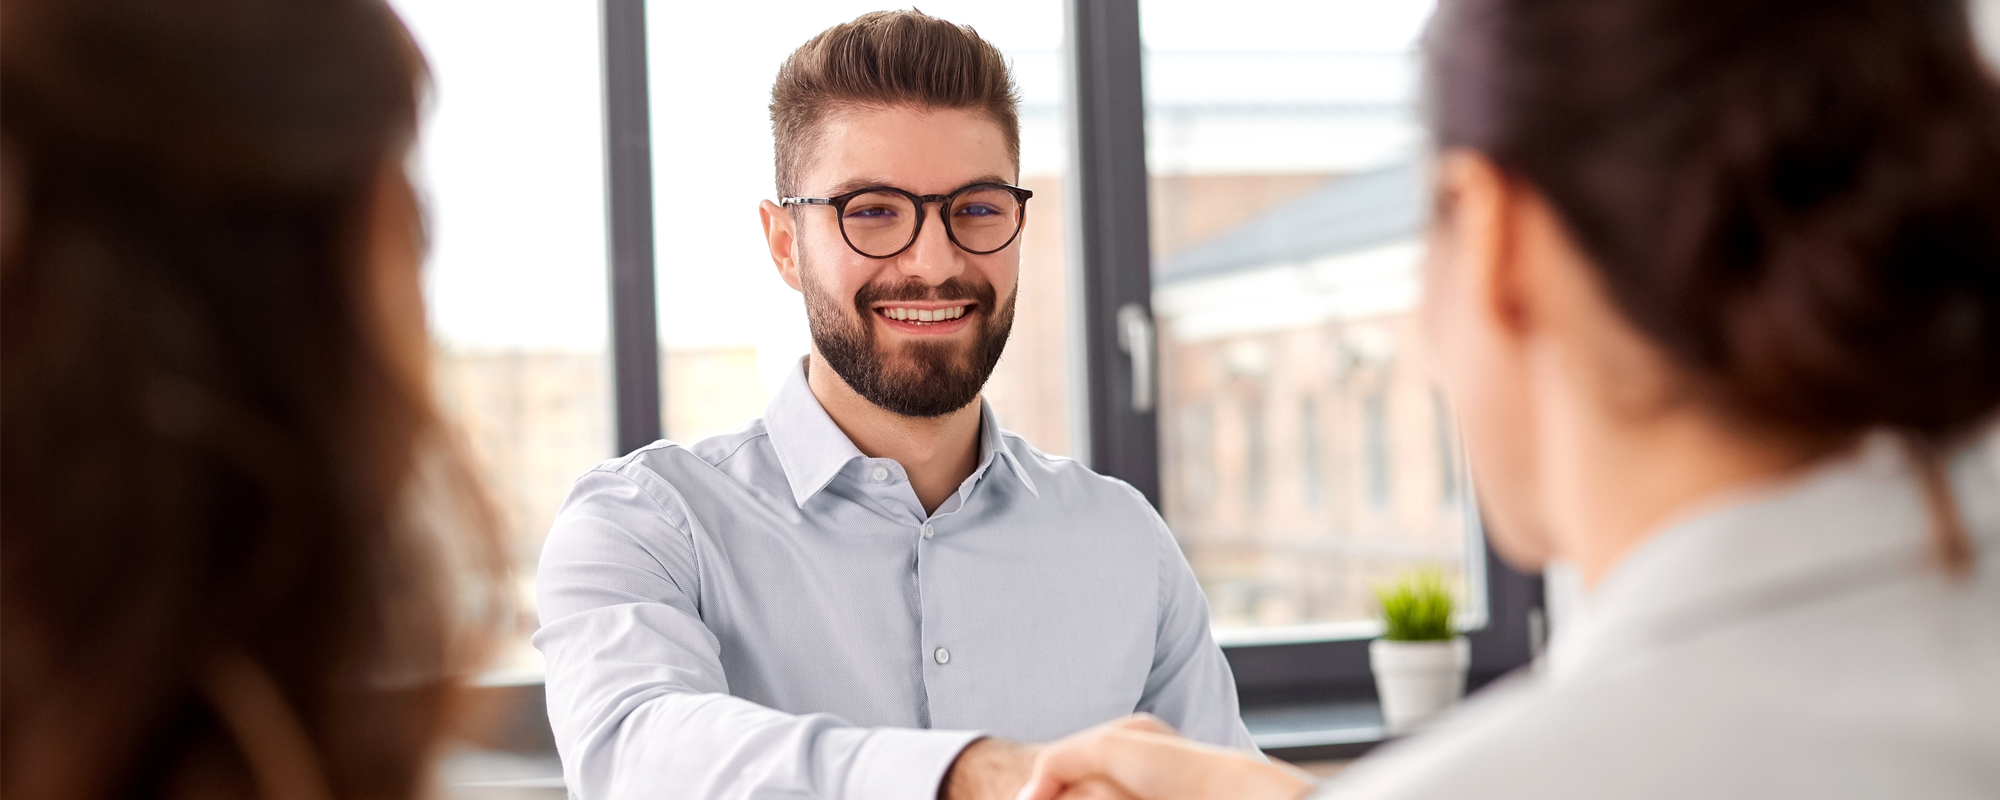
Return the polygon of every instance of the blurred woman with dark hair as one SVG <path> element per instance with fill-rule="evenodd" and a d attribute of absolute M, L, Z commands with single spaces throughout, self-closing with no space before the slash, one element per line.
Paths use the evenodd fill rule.
<path fill-rule="evenodd" d="M 403 168 L 415 129 L 426 69 L 407 31 L 382 0 L 189 1 L 9 0 L 0 29 L 0 427 L 1 519 L 0 792 L 13 799 L 126 797 L 407 798 L 427 791 L 427 762 L 454 716 L 458 691 L 506 610 L 489 510 L 432 404 L 418 271 L 423 249 L 421 217 Z"/>
<path fill-rule="evenodd" d="M 1531 569 L 1555 558 L 1575 563 L 1591 592 L 1580 619 L 1557 633 L 1543 669 L 1495 685 L 1428 731 L 1362 760 L 1325 789 L 1328 797 L 2000 798 L 2000 464 L 1975 446 L 2000 411 L 2000 90 L 1978 56 L 1962 0 L 1443 0 L 1427 41 L 1438 190 L 1424 305 L 1497 551 Z M 1049 747 L 1023 800 L 1054 798 L 1068 781 L 1104 775 L 1141 798 L 1299 798 L 1313 788 L 1285 769 L 1178 741 L 1150 720 L 1134 718 Z"/>

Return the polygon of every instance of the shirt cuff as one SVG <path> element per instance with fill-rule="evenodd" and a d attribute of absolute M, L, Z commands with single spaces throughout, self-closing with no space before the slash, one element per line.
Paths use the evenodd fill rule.
<path fill-rule="evenodd" d="M 878 728 L 870 731 L 857 751 L 846 781 L 844 796 L 850 798 L 880 798 L 884 800 L 935 800 L 945 775 L 960 753 L 974 741 L 987 734 L 977 731 L 947 731 L 899 728 Z"/>

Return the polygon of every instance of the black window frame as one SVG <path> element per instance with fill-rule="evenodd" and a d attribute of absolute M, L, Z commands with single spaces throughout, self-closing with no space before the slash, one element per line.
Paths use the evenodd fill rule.
<path fill-rule="evenodd" d="M 1133 484 L 1157 509 L 1160 503 L 1160 459 L 1151 305 L 1152 277 L 1139 0 L 1066 0 L 1065 54 L 1074 187 L 1066 206 L 1070 242 L 1073 402 L 1076 455 L 1095 470 Z M 617 451 L 627 453 L 661 437 L 663 410 L 656 308 L 644 0 L 602 0 L 609 290 Z M 1374 704 L 1365 639 L 1225 647 L 1245 711 L 1316 704 Z M 1475 688 L 1531 661 L 1542 631 L 1542 578 L 1513 570 L 1482 546 L 1483 571 L 1473 583 L 1486 597 L 1485 624 L 1467 632 L 1474 659 L 1468 685 Z M 1374 743 L 1366 737 L 1334 743 L 1293 742 L 1268 751 L 1294 758 L 1351 754 Z"/>

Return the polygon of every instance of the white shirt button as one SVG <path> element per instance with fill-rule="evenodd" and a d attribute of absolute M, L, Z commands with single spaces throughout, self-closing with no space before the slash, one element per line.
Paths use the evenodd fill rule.
<path fill-rule="evenodd" d="M 943 665 L 948 663 L 950 659 L 950 654 L 947 649 L 941 647 L 936 649 L 934 656 L 936 663 Z"/>
<path fill-rule="evenodd" d="M 934 534 L 934 530 L 932 524 L 927 522 L 922 525 L 922 538 L 928 540 L 933 538 Z"/>
<path fill-rule="evenodd" d="M 887 479 L 889 474 L 887 468 L 878 466 L 873 469 L 871 476 L 875 481 L 883 481 Z"/>

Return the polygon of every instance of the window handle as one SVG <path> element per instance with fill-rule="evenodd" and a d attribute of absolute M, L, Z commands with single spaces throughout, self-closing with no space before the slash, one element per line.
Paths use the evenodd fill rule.
<path fill-rule="evenodd" d="M 1154 324 L 1146 307 L 1138 302 L 1121 305 L 1117 312 L 1118 342 L 1120 349 L 1130 356 L 1132 375 L 1132 411 L 1139 413 L 1152 412 L 1154 405 L 1155 336 Z"/>

